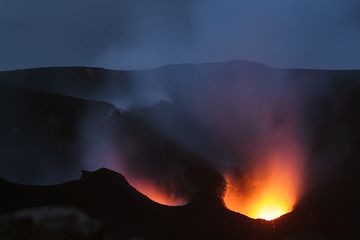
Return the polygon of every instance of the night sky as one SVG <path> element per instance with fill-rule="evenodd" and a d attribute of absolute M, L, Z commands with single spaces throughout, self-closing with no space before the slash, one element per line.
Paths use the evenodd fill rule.
<path fill-rule="evenodd" d="M 138 69 L 155 67 L 167 64 L 197 62 L 206 62 L 239 59 L 261 62 L 274 67 L 294 68 L 339 69 L 360 69 L 360 2 L 356 0 L 278 0 L 274 1 L 262 0 L 224 0 L 220 1 L 160 0 L 119 0 L 80 0 L 76 1 L 66 0 L 60 1 L 38 0 L 0 0 L 0 70 L 4 70 L 50 66 L 72 66 L 77 65 L 94 66 L 118 69 Z"/>

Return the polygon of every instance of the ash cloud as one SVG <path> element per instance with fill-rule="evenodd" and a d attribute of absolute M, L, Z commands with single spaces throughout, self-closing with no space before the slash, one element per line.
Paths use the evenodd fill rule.
<path fill-rule="evenodd" d="M 308 73 L 301 76 L 300 72 L 274 69 L 258 64 L 240 61 L 198 65 L 165 66 L 155 71 L 133 72 L 132 78 L 138 81 L 133 86 L 138 96 L 153 95 L 152 102 L 145 101 L 145 108 L 139 108 L 128 98 L 126 108 L 130 107 L 130 114 L 135 117 L 130 121 L 136 121 L 129 128 L 138 129 L 134 132 L 118 131 L 118 137 L 123 140 L 114 144 L 111 154 L 101 154 L 102 159 L 92 159 L 93 163 L 103 163 L 108 155 L 109 167 L 126 175 L 128 174 L 156 182 L 163 187 L 170 184 L 170 188 L 179 194 L 191 192 L 192 183 L 196 174 L 188 175 L 194 164 L 202 164 L 219 172 L 231 170 L 241 175 L 250 167 L 259 163 L 254 154 L 266 160 L 266 155 L 272 148 L 278 151 L 287 151 L 288 144 L 296 144 L 302 153 L 304 166 L 307 161 L 309 147 L 306 136 L 306 106 L 314 96 L 325 94 L 327 84 L 321 77 Z M 121 109 L 123 100 L 120 95 L 118 99 L 112 99 L 112 103 Z M 171 102 L 152 105 L 156 100 L 161 101 L 165 97 Z M 309 86 L 309 82 L 319 80 L 318 84 Z M 174 150 L 172 145 L 179 146 L 181 150 Z M 106 100 L 106 90 L 101 97 Z M 184 155 L 183 152 L 189 152 L 193 155 Z M 141 128 L 135 124 L 140 121 Z M 112 89 L 109 85 L 104 89 Z M 120 113 L 119 122 L 122 118 Z"/>

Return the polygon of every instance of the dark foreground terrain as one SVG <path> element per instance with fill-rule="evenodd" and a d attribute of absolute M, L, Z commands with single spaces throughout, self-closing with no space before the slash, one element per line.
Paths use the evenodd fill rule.
<path fill-rule="evenodd" d="M 310 178 L 314 182 L 292 212 L 273 221 L 254 220 L 225 208 L 221 199 L 225 186 L 223 178 L 208 162 L 167 135 L 143 119 L 159 111 L 171 119 L 175 107 L 181 109 L 183 102 L 181 85 L 166 85 L 167 91 L 171 93 L 172 105 L 164 103 L 148 108 L 137 108 L 130 111 L 119 111 L 114 104 L 115 94 L 135 96 L 131 101 L 137 103 L 144 101 L 138 88 L 134 88 L 133 81 L 152 81 L 158 79 L 173 81 L 182 78 L 202 78 L 207 68 L 214 68 L 213 65 L 196 66 L 190 65 L 165 67 L 161 69 L 137 72 L 112 71 L 84 68 L 60 68 L 38 69 L 0 73 L 0 108 L 1 112 L 0 141 L 0 239 L 359 239 L 358 225 L 359 208 L 360 114 L 360 73 L 356 71 L 273 70 L 261 65 L 239 62 L 226 63 L 237 66 L 241 75 L 251 76 L 255 78 L 282 73 L 303 85 L 320 84 L 329 82 L 326 94 L 316 95 L 308 100 L 306 107 L 311 149 L 310 155 L 322 160 L 312 165 L 314 169 Z M 176 162 L 186 159 L 186 177 L 193 186 L 189 203 L 183 206 L 171 207 L 155 203 L 132 187 L 121 174 L 104 168 L 93 171 L 79 171 L 88 167 L 82 163 L 82 150 L 88 139 L 82 135 L 80 126 L 89 115 L 109 128 L 114 140 L 121 145 L 130 138 L 141 146 L 141 156 L 160 159 L 175 158 Z M 316 179 L 318 165 L 336 169 L 327 177 Z M 99 86 L 110 86 L 105 95 L 96 91 Z M 340 158 L 341 165 L 326 159 Z M 224 71 L 235 66 L 220 66 Z M 128 98 L 124 97 L 120 101 L 123 105 Z"/>

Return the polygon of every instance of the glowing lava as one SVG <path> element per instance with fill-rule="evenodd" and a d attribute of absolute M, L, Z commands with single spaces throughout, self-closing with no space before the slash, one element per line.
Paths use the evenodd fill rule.
<path fill-rule="evenodd" d="M 269 154 L 267 159 L 260 161 L 256 161 L 257 163 L 254 167 L 250 169 L 249 173 L 245 176 L 240 177 L 233 173 L 226 174 L 227 188 L 224 198 L 224 202 L 227 207 L 232 210 L 246 215 L 254 219 L 258 218 L 268 220 L 272 220 L 279 217 L 284 214 L 291 212 L 299 197 L 302 183 L 302 160 L 298 151 L 294 148 L 289 147 L 286 151 L 282 151 Z"/>

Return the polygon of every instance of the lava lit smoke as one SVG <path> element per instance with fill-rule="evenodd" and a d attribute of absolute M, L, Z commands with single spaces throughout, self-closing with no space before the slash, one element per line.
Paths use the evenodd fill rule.
<path fill-rule="evenodd" d="M 306 88 L 298 81 L 293 80 L 290 74 L 284 71 L 271 69 L 261 65 L 242 62 L 230 62 L 223 64 L 210 64 L 195 68 L 184 66 L 177 68 L 171 66 L 161 70 L 162 74 L 157 74 L 157 82 L 154 86 L 160 87 L 155 92 L 159 102 L 164 95 L 172 103 L 149 107 L 146 114 L 137 114 L 143 123 L 182 147 L 198 155 L 214 168 L 223 174 L 227 182 L 227 188 L 224 198 L 225 206 L 254 218 L 272 219 L 290 211 L 302 195 L 305 178 L 304 173 L 307 151 L 304 141 L 302 109 L 307 100 Z M 132 154 L 126 154 L 119 158 L 111 167 L 125 175 L 135 187 L 154 200 L 169 205 L 179 205 L 189 200 L 189 193 L 184 190 L 184 182 L 177 179 L 186 177 L 187 159 L 178 156 L 163 160 L 155 154 L 144 151 L 144 146 L 151 146 L 151 150 L 158 147 L 138 140 L 146 138 L 144 134 L 137 139 L 131 138 L 117 146 L 117 150 L 122 148 L 124 152 L 115 154 L 119 156 L 130 149 L 134 149 Z M 138 86 L 150 79 L 154 79 L 150 72 L 135 74 Z M 139 95 L 148 88 L 136 88 Z M 131 147 L 125 147 L 129 142 L 133 143 Z M 160 143 L 164 149 L 167 144 Z"/>
<path fill-rule="evenodd" d="M 306 152 L 302 134 L 304 116 L 301 115 L 302 107 L 306 101 L 307 96 L 303 94 L 301 85 L 286 75 L 275 70 L 264 70 L 258 74 L 251 71 L 251 65 L 246 69 L 237 69 L 235 64 L 224 69 L 217 69 L 211 74 L 206 74 L 200 90 L 191 99 L 193 105 L 188 105 L 197 121 L 203 126 L 207 126 L 207 132 L 210 132 L 221 148 L 222 154 L 213 155 L 221 158 L 212 158 L 208 150 L 204 151 L 213 163 L 224 175 L 227 182 L 227 188 L 224 198 L 225 205 L 232 210 L 242 213 L 254 218 L 272 219 L 292 210 L 294 206 L 301 196 L 305 182 L 304 172 Z M 223 79 L 216 78 L 219 70 Z"/>
<path fill-rule="evenodd" d="M 262 142 L 258 143 L 253 143 L 256 147 L 247 154 L 247 160 L 244 165 L 225 171 L 227 185 L 227 189 L 224 198 L 224 202 L 229 209 L 242 213 L 253 218 L 259 218 L 271 220 L 284 214 L 291 211 L 301 196 L 305 179 L 304 171 L 305 157 L 299 137 L 294 130 L 293 119 L 279 124 L 267 119 L 264 121 L 269 121 L 265 131 L 260 133 Z"/>

